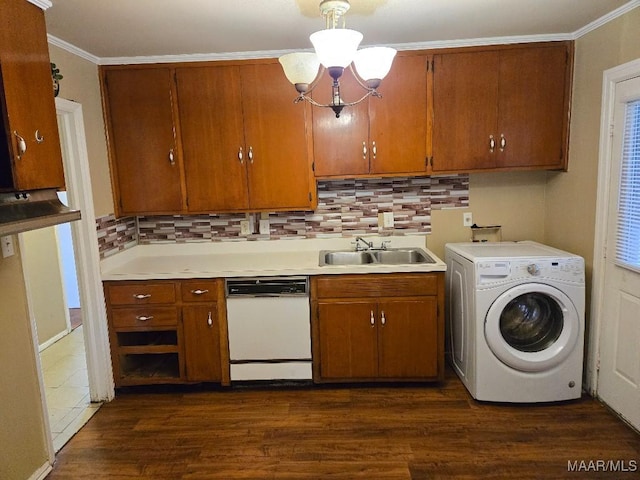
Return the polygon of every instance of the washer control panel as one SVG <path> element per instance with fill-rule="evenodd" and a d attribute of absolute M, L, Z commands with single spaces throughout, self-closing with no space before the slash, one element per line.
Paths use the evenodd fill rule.
<path fill-rule="evenodd" d="M 584 263 L 582 257 L 575 258 L 547 258 L 500 260 L 484 260 L 476 262 L 476 281 L 478 285 L 498 284 L 507 281 L 512 281 L 520 279 L 550 279 L 578 283 L 585 283 Z"/>

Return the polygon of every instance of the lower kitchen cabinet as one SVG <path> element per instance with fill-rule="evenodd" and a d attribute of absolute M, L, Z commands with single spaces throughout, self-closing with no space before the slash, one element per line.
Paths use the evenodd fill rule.
<path fill-rule="evenodd" d="M 444 280 L 442 272 L 419 274 L 394 274 L 322 276 L 312 278 L 312 337 L 314 348 L 314 381 L 319 382 L 376 381 L 441 381 L 444 374 Z"/>
<path fill-rule="evenodd" d="M 202 279 L 204 280 L 112 281 L 104 282 L 115 386 L 202 382 L 218 382 L 229 385 L 227 336 L 224 309 L 224 294 L 223 281 L 218 279 Z"/>

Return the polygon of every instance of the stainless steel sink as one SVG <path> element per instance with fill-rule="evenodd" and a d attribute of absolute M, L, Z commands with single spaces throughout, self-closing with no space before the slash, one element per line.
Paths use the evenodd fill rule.
<path fill-rule="evenodd" d="M 367 251 L 320 251 L 320 266 L 331 265 L 360 265 L 376 263 L 376 259 Z"/>
<path fill-rule="evenodd" d="M 427 253 L 420 249 L 413 248 L 409 249 L 393 249 L 372 251 L 372 255 L 382 264 L 406 264 L 429 263 L 435 263 L 434 261 Z"/>
<path fill-rule="evenodd" d="M 427 263 L 436 263 L 424 250 L 417 248 L 392 248 L 384 250 L 375 250 L 355 251 L 351 250 L 333 251 L 328 251 L 324 250 L 320 252 L 319 266 L 336 265 L 369 265 L 373 264 L 382 265 L 420 264 Z"/>

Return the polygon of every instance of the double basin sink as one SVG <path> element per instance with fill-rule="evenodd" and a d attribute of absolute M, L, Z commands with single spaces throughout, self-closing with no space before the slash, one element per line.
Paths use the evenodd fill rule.
<path fill-rule="evenodd" d="M 390 249 L 370 250 L 361 250 L 357 251 L 349 250 L 320 251 L 319 262 L 319 266 L 338 265 L 390 265 L 417 264 L 436 263 L 425 251 L 419 248 L 388 248 Z"/>

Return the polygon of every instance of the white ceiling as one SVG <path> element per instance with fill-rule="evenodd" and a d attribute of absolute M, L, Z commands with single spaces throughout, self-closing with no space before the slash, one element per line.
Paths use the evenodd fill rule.
<path fill-rule="evenodd" d="M 47 28 L 53 42 L 75 47 L 95 58 L 98 63 L 108 63 L 128 57 L 197 56 L 224 57 L 275 56 L 283 51 L 311 48 L 308 35 L 325 27 L 318 10 L 319 0 L 51 0 L 53 6 L 46 11 Z M 403 49 L 465 44 L 556 39 L 572 39 L 585 27 L 640 5 L 639 0 L 351 0 L 351 9 L 346 17 L 347 27 L 361 31 L 364 35 L 363 45 L 388 45 Z"/>

